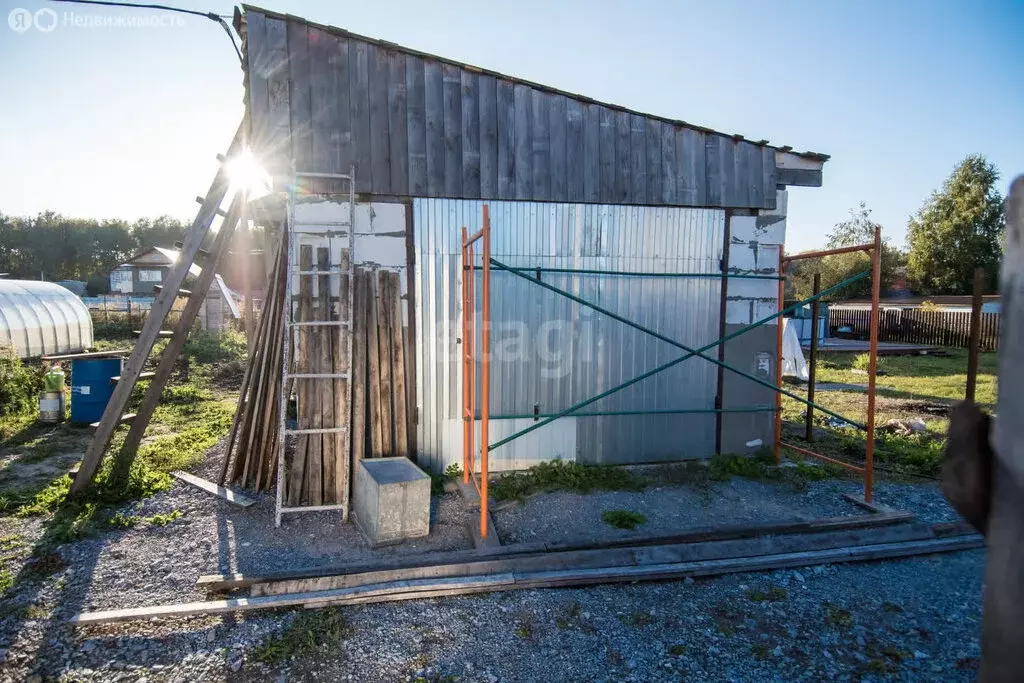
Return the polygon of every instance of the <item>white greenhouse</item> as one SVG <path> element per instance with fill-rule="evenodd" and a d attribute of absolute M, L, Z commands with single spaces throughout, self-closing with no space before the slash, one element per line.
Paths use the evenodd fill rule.
<path fill-rule="evenodd" d="M 67 289 L 51 282 L 22 280 L 0 280 L 0 345 L 12 345 L 20 358 L 31 358 L 49 354 L 72 353 L 89 348 L 93 342 L 93 329 L 89 311 L 80 298 Z"/>

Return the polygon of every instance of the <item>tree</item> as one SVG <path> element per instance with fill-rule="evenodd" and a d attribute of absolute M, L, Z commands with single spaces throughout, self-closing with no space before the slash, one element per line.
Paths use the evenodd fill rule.
<path fill-rule="evenodd" d="M 821 274 L 821 288 L 826 289 L 862 272 L 871 270 L 871 255 L 863 252 L 853 252 L 820 258 L 794 261 L 790 268 L 788 296 L 801 300 L 810 297 L 813 292 L 813 276 L 816 272 Z M 862 200 L 856 208 L 850 209 L 850 218 L 835 225 L 828 235 L 826 245 L 829 249 L 873 243 L 876 224 L 870 217 L 871 211 Z M 891 287 L 898 268 L 904 263 L 905 257 L 901 251 L 883 237 L 881 255 L 881 287 L 883 291 Z M 866 297 L 871 295 L 871 278 L 862 278 L 826 298 L 833 300 Z"/>
<path fill-rule="evenodd" d="M 1001 241 L 1005 228 L 1005 200 L 996 187 L 999 177 L 997 169 L 981 155 L 972 155 L 963 160 L 945 181 L 940 191 L 934 192 L 910 221 L 908 227 L 909 256 L 907 274 L 920 294 L 970 294 L 973 288 L 973 272 L 976 267 L 984 267 L 986 274 L 986 291 L 993 292 L 997 289 L 999 265 L 1002 252 Z"/>

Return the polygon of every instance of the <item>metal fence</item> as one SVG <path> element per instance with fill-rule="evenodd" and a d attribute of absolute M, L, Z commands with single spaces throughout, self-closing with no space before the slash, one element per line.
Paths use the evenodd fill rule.
<path fill-rule="evenodd" d="M 928 310 L 908 309 L 884 309 L 880 311 L 879 334 L 880 341 L 968 348 L 971 310 Z M 855 337 L 867 337 L 870 321 L 870 310 L 857 307 L 847 307 L 832 305 L 829 310 L 829 334 L 833 337 L 840 328 L 847 327 Z M 982 312 L 981 317 L 980 349 L 985 350 L 998 350 L 1000 330 L 1000 313 Z"/>

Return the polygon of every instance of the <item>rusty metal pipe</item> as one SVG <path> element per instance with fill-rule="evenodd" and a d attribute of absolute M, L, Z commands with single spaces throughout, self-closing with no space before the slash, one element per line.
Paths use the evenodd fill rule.
<path fill-rule="evenodd" d="M 866 453 L 864 473 L 865 479 L 864 500 L 868 503 L 872 502 L 873 470 L 875 424 L 876 380 L 878 352 L 879 304 L 880 290 L 881 228 L 876 225 L 872 255 L 872 293 L 868 382 Z"/>
<path fill-rule="evenodd" d="M 807 252 L 792 255 L 782 259 L 787 263 L 791 261 L 803 259 L 814 258 L 846 253 L 862 251 L 870 251 L 874 249 L 874 244 L 859 245 Z"/>

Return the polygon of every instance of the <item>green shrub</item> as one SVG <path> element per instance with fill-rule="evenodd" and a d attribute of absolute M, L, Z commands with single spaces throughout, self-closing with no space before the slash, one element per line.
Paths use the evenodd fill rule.
<path fill-rule="evenodd" d="M 244 360 L 247 356 L 247 342 L 244 334 L 235 330 L 231 330 L 219 333 L 201 330 L 196 330 L 190 337 L 184 348 L 185 355 L 199 363 L 207 364 L 237 360 Z"/>
<path fill-rule="evenodd" d="M 496 501 L 515 499 L 522 501 L 530 494 L 543 491 L 564 490 L 585 494 L 597 490 L 642 490 L 645 484 L 630 471 L 619 467 L 605 466 L 588 466 L 560 460 L 554 460 L 539 464 L 524 472 L 507 473 L 490 485 L 490 494 Z"/>
<path fill-rule="evenodd" d="M 647 516 L 630 510 L 611 510 L 602 513 L 602 519 L 611 526 L 619 529 L 634 530 L 639 526 L 647 522 Z"/>
<path fill-rule="evenodd" d="M 42 388 L 42 377 L 44 373 L 41 365 L 37 368 L 25 365 L 17 356 L 14 348 L 8 345 L 0 345 L 0 416 L 17 415 L 31 412 L 37 407 L 38 393 Z"/>

